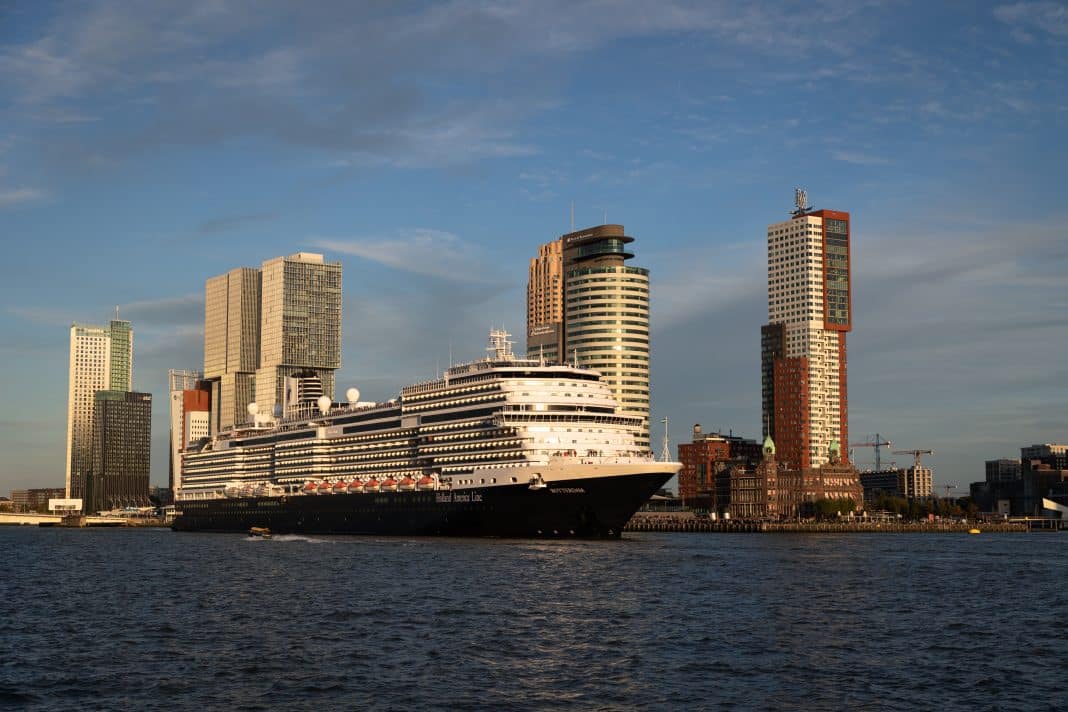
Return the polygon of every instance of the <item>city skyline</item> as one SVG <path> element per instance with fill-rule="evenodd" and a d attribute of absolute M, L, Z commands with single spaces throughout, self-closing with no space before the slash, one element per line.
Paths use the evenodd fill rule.
<path fill-rule="evenodd" d="M 850 439 L 878 432 L 905 448 L 930 448 L 936 486 L 981 480 L 985 460 L 1015 456 L 1023 442 L 1063 442 L 1068 429 L 1063 352 L 1068 343 L 1066 265 L 1059 186 L 1068 109 L 1064 13 L 1050 2 L 991 3 L 969 8 L 817 2 L 803 6 L 734 4 L 586 5 L 443 6 L 389 11 L 324 4 L 296 19 L 284 6 L 265 4 L 253 19 L 230 3 L 179 3 L 166 12 L 95 1 L 81 5 L 15 4 L 0 11 L 0 221 L 11 258 L 0 269 L 0 320 L 7 410 L 0 426 L 0 490 L 62 485 L 67 330 L 72 322 L 103 323 L 118 307 L 138 328 L 137 388 L 155 394 L 152 484 L 167 483 L 167 368 L 202 368 L 204 281 L 233 267 L 304 249 L 341 260 L 347 276 L 338 389 L 354 385 L 375 401 L 455 360 L 478 357 L 488 325 L 522 331 L 528 261 L 545 237 L 568 232 L 573 202 L 576 224 L 625 223 L 652 278 L 652 441 L 658 444 L 660 417 L 670 416 L 672 446 L 686 439 L 693 422 L 756 439 L 761 431 L 759 325 L 765 321 L 766 224 L 789 215 L 793 187 L 807 187 L 812 204 L 851 211 L 855 324 L 849 338 Z M 821 32 L 797 32 L 817 16 Z"/>

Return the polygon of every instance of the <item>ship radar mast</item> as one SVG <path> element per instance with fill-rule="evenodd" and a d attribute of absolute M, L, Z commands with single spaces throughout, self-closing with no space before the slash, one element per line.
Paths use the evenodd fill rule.
<path fill-rule="evenodd" d="M 508 339 L 512 335 L 503 329 L 491 329 L 489 333 L 489 344 L 486 349 L 490 356 L 488 360 L 495 361 L 510 361 L 515 359 L 512 349 L 513 341 Z"/>

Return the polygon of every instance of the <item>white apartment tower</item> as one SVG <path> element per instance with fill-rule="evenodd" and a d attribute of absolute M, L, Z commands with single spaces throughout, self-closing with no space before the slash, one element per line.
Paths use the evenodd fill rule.
<path fill-rule="evenodd" d="M 85 478 L 92 468 L 93 459 L 92 446 L 95 400 L 97 391 L 132 391 L 132 378 L 133 332 L 129 321 L 112 320 L 107 327 L 74 323 L 70 329 L 67 446 L 65 485 L 67 497 L 81 498 L 85 497 Z"/>
<path fill-rule="evenodd" d="M 762 328 L 762 392 L 765 436 L 773 437 L 780 459 L 792 469 L 816 468 L 828 462 L 831 442 L 848 443 L 846 332 L 851 331 L 850 213 L 807 208 L 804 191 L 797 190 L 797 208 L 789 220 L 767 226 L 768 290 L 768 324 Z"/>

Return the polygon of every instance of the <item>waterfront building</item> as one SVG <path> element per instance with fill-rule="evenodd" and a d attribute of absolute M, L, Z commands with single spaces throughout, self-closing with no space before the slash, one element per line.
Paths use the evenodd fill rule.
<path fill-rule="evenodd" d="M 906 469 L 900 470 L 899 488 L 903 496 L 910 499 L 915 498 L 929 498 L 933 496 L 933 478 L 931 469 L 920 465 L 915 465 Z"/>
<path fill-rule="evenodd" d="M 151 438 L 151 394 L 126 391 L 97 391 L 94 397 L 94 423 L 92 445 L 93 466 L 86 482 L 83 507 L 85 512 L 114 509 L 119 507 L 148 505 Z"/>
<path fill-rule="evenodd" d="M 863 507 L 863 491 L 856 468 L 846 459 L 841 457 L 840 447 L 836 441 L 831 443 L 826 461 L 820 467 L 800 469 L 791 468 L 784 462 L 778 460 L 776 445 L 770 437 L 765 437 L 761 462 L 754 467 L 735 466 L 730 469 L 729 500 L 726 510 L 735 519 L 772 518 L 788 518 L 813 515 L 820 500 L 851 500 L 855 510 Z"/>
<path fill-rule="evenodd" d="M 271 415 L 276 407 L 282 409 L 296 402 L 295 384 L 317 382 L 323 394 L 334 396 L 334 373 L 340 366 L 341 336 L 341 263 L 327 263 L 321 254 L 297 253 L 265 260 L 259 268 L 241 267 L 207 280 L 205 290 L 205 352 L 204 377 L 211 382 L 211 435 L 248 422 L 247 406 L 256 401 L 262 414 Z"/>
<path fill-rule="evenodd" d="M 264 262 L 262 266 L 262 288 L 259 367 L 256 372 L 256 402 L 264 413 L 278 405 L 285 409 L 299 403 L 300 394 L 292 386 L 318 379 L 322 394 L 334 398 L 335 372 L 340 366 L 341 348 L 341 305 L 342 272 L 340 262 L 326 263 L 322 254 L 297 253 L 286 257 L 278 257 Z"/>
<path fill-rule="evenodd" d="M 692 442 L 678 444 L 678 457 L 683 466 L 678 475 L 679 496 L 685 507 L 723 513 L 730 499 L 730 467 L 739 465 L 749 468 L 755 467 L 761 460 L 762 447 L 759 442 L 730 434 L 702 432 L 700 424 L 694 424 Z"/>
<path fill-rule="evenodd" d="M 848 419 L 846 335 L 852 328 L 850 258 L 851 222 L 849 212 L 810 209 L 803 191 L 797 190 L 796 209 L 789 220 L 767 226 L 768 301 L 768 322 L 761 330 L 763 419 L 765 436 L 771 436 L 778 445 L 779 459 L 793 469 L 803 470 L 827 463 L 830 442 L 848 442 Z"/>
<path fill-rule="evenodd" d="M 172 490 L 181 486 L 181 454 L 190 443 L 209 438 L 211 434 L 210 418 L 212 382 L 203 380 L 201 372 L 174 370 L 168 372 L 169 382 L 170 412 L 169 463 L 169 486 Z"/>
<path fill-rule="evenodd" d="M 970 493 L 981 511 L 1016 516 L 1049 516 L 1050 512 L 1043 510 L 1042 499 L 1049 499 L 1062 504 L 1068 504 L 1068 445 L 1053 443 L 1022 446 L 1020 460 L 1003 459 L 986 461 L 986 480 L 970 484 Z"/>
<path fill-rule="evenodd" d="M 863 489 L 863 495 L 865 502 L 872 502 L 882 496 L 897 497 L 903 496 L 902 482 L 903 474 L 900 469 L 891 469 L 865 472 L 859 472 L 859 480 Z"/>
<path fill-rule="evenodd" d="M 565 234 L 555 241 L 539 248 L 539 256 L 531 262 L 528 290 L 527 354 L 529 358 L 550 358 L 599 371 L 625 412 L 641 415 L 644 424 L 641 446 L 649 447 L 649 379 L 650 357 L 649 330 L 649 270 L 626 264 L 634 256 L 627 246 L 635 239 L 626 235 L 622 225 L 614 224 L 593 227 Z"/>
<path fill-rule="evenodd" d="M 241 267 L 208 279 L 205 285 L 204 378 L 211 380 L 211 434 L 244 422 L 247 405 L 255 399 L 255 376 L 260 356 L 261 302 L 261 274 L 257 268 Z"/>
<path fill-rule="evenodd" d="M 102 390 L 126 391 L 132 389 L 133 369 L 133 332 L 130 322 L 116 319 L 110 321 L 106 327 L 74 323 L 70 328 L 68 404 L 65 473 L 65 492 L 67 497 L 80 498 L 84 496 L 85 478 L 92 466 L 92 443 L 95 392 Z"/>
<path fill-rule="evenodd" d="M 990 483 L 1001 482 L 1008 482 L 1020 479 L 1021 475 L 1021 460 L 1017 459 L 1003 459 L 989 460 L 985 462 L 986 473 L 986 482 Z"/>
<path fill-rule="evenodd" d="M 47 511 L 49 499 L 63 499 L 66 495 L 66 487 L 58 488 L 37 488 L 13 490 L 11 494 L 11 510 L 17 512 L 39 512 Z"/>
<path fill-rule="evenodd" d="M 1068 469 L 1068 445 L 1052 443 L 1036 444 L 1021 448 L 1021 462 L 1026 463 L 1038 461 L 1053 469 Z"/>

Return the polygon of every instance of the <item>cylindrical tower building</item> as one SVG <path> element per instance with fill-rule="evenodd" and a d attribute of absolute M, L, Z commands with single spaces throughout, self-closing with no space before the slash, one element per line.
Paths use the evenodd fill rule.
<path fill-rule="evenodd" d="M 599 371 L 623 409 L 642 416 L 645 424 L 643 446 L 649 447 L 649 270 L 624 264 L 633 256 L 627 245 L 635 239 L 625 235 L 623 225 L 602 225 L 562 236 L 564 284 L 563 352 L 559 358 Z"/>

